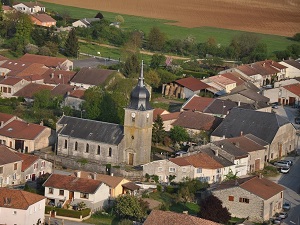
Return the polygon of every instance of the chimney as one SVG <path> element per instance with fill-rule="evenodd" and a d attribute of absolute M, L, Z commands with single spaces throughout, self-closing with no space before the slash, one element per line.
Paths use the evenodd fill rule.
<path fill-rule="evenodd" d="M 263 178 L 262 173 L 259 173 L 259 179 L 262 179 Z"/>
<path fill-rule="evenodd" d="M 188 216 L 188 211 L 183 211 L 183 214 L 187 214 Z"/>
<path fill-rule="evenodd" d="M 111 177 L 112 176 L 115 174 L 111 173 Z"/>
<path fill-rule="evenodd" d="M 218 150 L 216 148 L 215 152 L 215 156 L 218 156 Z"/>
<path fill-rule="evenodd" d="M 93 179 L 96 180 L 97 178 L 97 173 L 95 171 L 93 174 Z"/>
<path fill-rule="evenodd" d="M 265 67 L 265 63 L 263 63 L 263 67 Z"/>
<path fill-rule="evenodd" d="M 241 101 L 238 101 L 238 106 L 242 105 L 241 104 Z"/>
<path fill-rule="evenodd" d="M 60 80 L 62 78 L 62 74 L 60 74 L 58 76 Z"/>
<path fill-rule="evenodd" d="M 238 180 L 235 180 L 235 185 L 238 186 L 239 185 Z"/>
<path fill-rule="evenodd" d="M 50 75 L 53 80 L 54 77 L 54 73 L 50 73 L 52 74 Z"/>
<path fill-rule="evenodd" d="M 239 147 L 239 142 L 238 142 L 234 144 L 237 145 L 235 146 Z"/>
<path fill-rule="evenodd" d="M 42 126 L 44 125 L 43 120 L 40 121 L 40 122 L 41 127 Z"/>
<path fill-rule="evenodd" d="M 4 125 L 4 121 L 1 121 L 0 129 L 1 127 L 2 129 Z"/>
<path fill-rule="evenodd" d="M 240 136 L 243 136 L 243 131 L 241 131 L 240 134 Z"/>
<path fill-rule="evenodd" d="M 76 173 L 76 177 L 80 178 L 81 174 L 81 171 L 77 171 Z"/>
<path fill-rule="evenodd" d="M 225 139 L 225 135 L 224 136 L 223 134 L 222 139 Z"/>
<path fill-rule="evenodd" d="M 223 143 L 220 147 L 223 149 L 224 145 L 223 147 Z"/>

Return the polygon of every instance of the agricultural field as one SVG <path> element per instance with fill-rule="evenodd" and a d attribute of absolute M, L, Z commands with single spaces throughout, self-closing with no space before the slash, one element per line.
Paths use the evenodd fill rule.
<path fill-rule="evenodd" d="M 223 45 L 227 45 L 234 36 L 244 32 L 256 32 L 263 42 L 267 44 L 268 52 L 283 50 L 289 45 L 296 43 L 288 38 L 300 31 L 300 15 L 298 9 L 300 6 L 300 1 L 296 0 L 273 0 L 275 1 L 266 0 L 262 1 L 252 0 L 247 1 L 243 0 L 227 0 L 211 1 L 197 0 L 182 1 L 176 0 L 172 1 L 166 0 L 156 1 L 142 0 L 128 0 L 120 1 L 112 0 L 108 1 L 98 0 L 90 0 L 85 2 L 78 0 L 43 0 L 42 2 L 48 10 L 53 10 L 62 13 L 67 12 L 74 19 L 94 17 L 100 10 L 106 19 L 113 21 L 116 15 L 120 14 L 124 17 L 125 21 L 121 28 L 131 30 L 138 29 L 143 31 L 147 34 L 153 26 L 157 26 L 165 33 L 168 38 L 174 38 L 183 39 L 189 36 L 194 37 L 198 43 L 207 41 L 209 37 L 214 37 L 219 44 Z M 171 3 L 166 7 L 166 3 Z M 181 13 L 177 12 L 181 9 Z M 185 13 L 185 17 L 181 15 Z M 157 10 L 153 8 L 156 6 Z"/>

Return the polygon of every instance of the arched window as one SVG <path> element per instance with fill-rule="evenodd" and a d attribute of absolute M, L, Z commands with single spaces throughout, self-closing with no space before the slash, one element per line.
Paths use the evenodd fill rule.
<path fill-rule="evenodd" d="M 86 144 L 86 153 L 90 152 L 89 151 L 89 144 Z"/>
<path fill-rule="evenodd" d="M 68 141 L 66 139 L 64 142 L 64 148 L 67 148 L 68 145 Z"/>
<path fill-rule="evenodd" d="M 75 146 L 74 150 L 77 151 L 78 149 L 78 142 L 75 142 Z"/>
<path fill-rule="evenodd" d="M 101 149 L 99 145 L 98 144 L 97 153 L 99 155 L 100 155 L 100 151 Z"/>
<path fill-rule="evenodd" d="M 111 157 L 112 155 L 112 148 L 110 146 L 109 149 L 108 156 Z"/>

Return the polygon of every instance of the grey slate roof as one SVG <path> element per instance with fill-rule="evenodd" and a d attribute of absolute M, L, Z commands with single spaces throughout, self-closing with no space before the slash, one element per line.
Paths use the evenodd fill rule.
<path fill-rule="evenodd" d="M 269 102 L 270 100 L 270 99 L 252 90 L 244 90 L 240 92 L 238 92 L 242 95 L 257 102 Z"/>
<path fill-rule="evenodd" d="M 239 148 L 233 144 L 229 142 L 225 139 L 223 140 L 213 142 L 213 144 L 221 148 L 221 149 L 225 151 L 229 154 L 233 156 L 237 159 L 246 157 L 249 155 L 245 151 Z"/>
<path fill-rule="evenodd" d="M 254 85 L 254 84 L 249 81 L 248 82 L 244 82 L 243 84 L 238 86 L 233 89 L 232 89 L 230 93 L 237 93 L 244 90 L 250 90 L 254 91 L 258 93 L 260 90 L 259 88 Z"/>
<path fill-rule="evenodd" d="M 285 60 L 282 62 L 284 62 L 300 70 L 300 61 L 296 60 Z"/>
<path fill-rule="evenodd" d="M 124 134 L 124 129 L 122 125 L 98 121 L 91 120 L 72 117 L 67 116 L 63 116 L 58 122 L 58 124 L 65 125 L 61 130 L 59 134 L 81 139 L 95 141 L 115 145 L 119 144 L 123 138 Z"/>
<path fill-rule="evenodd" d="M 268 145 L 268 143 L 252 134 L 247 134 L 244 136 L 251 140 L 262 146 L 264 146 Z"/>
<path fill-rule="evenodd" d="M 227 138 L 240 136 L 242 132 L 244 135 L 248 134 L 252 134 L 265 141 L 270 144 L 275 136 L 279 128 L 280 127 L 286 124 L 289 124 L 289 121 L 279 116 L 274 113 L 270 113 L 250 110 L 237 108 L 233 108 L 227 116 L 219 126 L 212 132 L 212 136 L 222 137 L 223 135 Z"/>
<path fill-rule="evenodd" d="M 215 99 L 212 103 L 205 108 L 203 112 L 205 113 L 216 114 L 227 115 L 227 114 L 232 108 L 237 107 L 237 103 L 230 100 L 227 100 Z"/>

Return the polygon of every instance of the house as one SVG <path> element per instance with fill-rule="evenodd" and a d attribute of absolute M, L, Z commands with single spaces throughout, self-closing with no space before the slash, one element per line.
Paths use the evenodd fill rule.
<path fill-rule="evenodd" d="M 47 173 L 51 174 L 52 172 L 52 163 L 38 157 L 38 156 L 16 152 L 16 153 L 22 160 L 21 177 L 21 181 L 22 183 L 26 183 L 28 181 L 34 181 L 41 176 Z"/>
<path fill-rule="evenodd" d="M 85 28 L 90 26 L 91 24 L 91 23 L 100 21 L 100 18 L 85 18 L 78 20 L 72 23 L 72 26 L 75 27 L 83 27 Z"/>
<path fill-rule="evenodd" d="M 195 94 L 199 95 L 201 93 L 206 93 L 206 89 L 211 87 L 198 79 L 192 77 L 188 77 L 186 78 L 180 79 L 173 82 L 169 84 L 163 84 L 162 90 L 162 94 L 165 96 L 172 96 L 178 98 L 183 98 L 181 99 L 189 98 Z"/>
<path fill-rule="evenodd" d="M 45 221 L 44 210 L 45 212 L 45 197 L 40 195 L 28 192 L 22 190 L 18 190 L 6 188 L 0 188 L 0 224 L 16 224 L 20 225 L 37 224 L 43 224 Z"/>
<path fill-rule="evenodd" d="M 267 142 L 262 145 L 253 140 L 253 138 L 251 139 L 250 135 L 243 135 L 243 136 L 232 138 L 225 139 L 221 140 L 224 142 L 229 142 L 236 146 L 238 148 L 248 153 L 249 154 L 248 161 L 248 166 L 247 170 L 249 174 L 250 173 L 260 170 L 264 169 L 264 163 L 265 163 L 264 159 L 268 152 L 268 148 L 263 145 L 267 145 Z"/>
<path fill-rule="evenodd" d="M 24 79 L 19 77 L 15 77 L 5 76 L 4 78 L 0 80 L 0 87 L 1 97 L 6 98 L 14 97 L 13 96 L 14 94 L 24 87 L 30 83 L 28 81 Z"/>
<path fill-rule="evenodd" d="M 14 152 L 7 147 L 3 145 L 0 145 L 0 187 L 4 187 L 14 185 L 20 184 L 21 182 L 21 171 L 22 159 Z"/>
<path fill-rule="evenodd" d="M 12 7 L 18 11 L 22 12 L 23 13 L 30 14 L 34 14 L 40 12 L 45 12 L 45 7 L 40 3 L 36 1 L 31 2 L 30 0 L 30 2 L 26 2 L 18 3 L 14 4 Z"/>
<path fill-rule="evenodd" d="M 280 185 L 273 182 L 267 179 L 254 176 L 250 177 L 242 178 L 235 180 L 231 180 L 218 184 L 212 192 L 212 194 L 219 198 L 222 202 L 223 207 L 226 207 L 231 214 L 232 217 L 245 218 L 249 218 L 250 221 L 257 222 L 261 222 L 269 220 L 276 213 L 281 211 L 284 197 L 283 194 L 284 188 Z"/>
<path fill-rule="evenodd" d="M 222 92 L 228 93 L 237 86 L 237 85 L 236 81 L 226 77 L 221 74 L 213 76 L 211 76 L 207 78 L 202 80 L 203 82 L 207 84 L 213 88 L 214 88 L 218 91 L 215 93 L 224 91 Z"/>
<path fill-rule="evenodd" d="M 41 125 L 29 123 L 16 118 L 14 118 L 5 123 L 1 123 L 0 130 L 0 143 L 14 149 L 19 150 L 22 152 L 29 153 L 35 150 L 41 149 L 49 146 L 53 144 L 55 139 L 50 128 Z M 7 117 L 9 115 L 1 113 L 0 116 L 1 121 L 3 117 Z"/>
<path fill-rule="evenodd" d="M 286 70 L 286 78 L 291 78 L 300 77 L 300 63 L 299 59 L 297 60 L 290 59 L 288 60 L 284 60 L 278 63 L 280 64 L 286 67 L 287 67 Z"/>
<path fill-rule="evenodd" d="M 238 103 L 234 102 L 230 100 L 223 100 L 215 98 L 199 97 L 201 96 L 195 95 L 190 98 L 182 105 L 181 110 L 182 111 L 192 111 L 199 112 L 223 118 L 228 114 L 231 109 L 238 106 Z"/>
<path fill-rule="evenodd" d="M 152 210 L 148 217 L 146 219 L 143 225 L 156 225 L 160 224 L 167 225 L 219 225 L 221 224 L 215 222 L 204 219 L 194 216 L 189 215 L 184 213 L 178 213 L 170 211 Z"/>
<path fill-rule="evenodd" d="M 163 126 L 165 131 L 170 131 L 171 128 L 173 128 L 173 122 L 175 122 L 178 118 L 180 114 L 180 112 L 172 112 L 174 113 L 169 113 L 161 114 L 161 117 L 163 122 Z"/>
<path fill-rule="evenodd" d="M 68 92 L 64 99 L 63 103 L 63 106 L 68 106 L 72 108 L 73 109 L 77 110 L 81 110 L 83 108 L 81 107 L 84 101 L 84 97 L 85 89 L 83 89 L 79 88 Z"/>
<path fill-rule="evenodd" d="M 160 108 L 154 108 L 153 113 L 153 122 L 157 119 L 158 115 L 161 116 L 165 114 L 169 114 L 170 112 L 164 109 Z"/>
<path fill-rule="evenodd" d="M 279 88 L 278 97 L 278 103 L 283 105 L 298 106 L 300 105 L 300 83 L 297 83 L 293 84 L 282 86 Z"/>
<path fill-rule="evenodd" d="M 143 175 L 149 174 L 150 175 L 157 175 L 160 182 L 169 182 L 169 176 L 175 175 L 174 182 L 180 182 L 186 178 L 194 179 L 198 179 L 201 181 L 211 183 L 217 182 L 223 180 L 225 175 L 231 170 L 235 171 L 234 164 L 229 161 L 221 156 L 217 154 L 210 155 L 209 151 L 212 149 L 208 150 L 195 152 L 189 155 L 185 155 L 180 157 L 154 161 L 143 165 Z"/>
<path fill-rule="evenodd" d="M 90 208 L 94 211 L 102 209 L 102 207 L 108 205 L 109 193 L 109 186 L 101 181 L 93 179 L 88 179 L 82 178 L 66 175 L 55 174 L 51 174 L 49 178 L 47 179 L 43 185 L 45 188 L 45 196 L 49 205 L 49 201 L 56 206 L 63 206 L 67 204 L 75 205 L 83 201 L 89 209 Z"/>
<path fill-rule="evenodd" d="M 51 90 L 51 96 L 55 97 L 60 96 L 64 97 L 63 98 L 67 96 L 68 94 L 69 93 L 74 90 L 74 87 L 68 84 L 60 84 L 56 86 Z"/>
<path fill-rule="evenodd" d="M 70 84 L 74 86 L 79 87 L 86 89 L 91 88 L 89 87 L 97 86 L 104 83 L 108 78 L 111 74 L 115 73 L 117 71 L 111 70 L 100 69 L 94 68 L 81 68 L 79 72 L 78 71 L 72 79 Z"/>
<path fill-rule="evenodd" d="M 30 17 L 33 23 L 34 24 L 39 26 L 48 27 L 56 26 L 56 20 L 52 18 L 52 17 L 47 14 L 43 13 L 44 14 L 34 14 L 30 15 Z"/>
<path fill-rule="evenodd" d="M 73 62 L 65 58 L 54 57 L 48 56 L 36 55 L 27 53 L 18 59 L 20 60 L 20 61 L 28 63 L 37 63 L 45 65 L 47 68 L 51 68 L 61 70 L 73 70 Z M 46 72 L 45 70 L 44 73 Z"/>
<path fill-rule="evenodd" d="M 131 92 L 129 105 L 125 109 L 125 114 L 124 125 L 115 124 L 99 121 L 63 116 L 58 120 L 56 128 L 57 134 L 57 154 L 64 163 L 69 163 L 69 165 L 74 165 L 78 159 L 88 159 L 89 162 L 95 162 L 98 171 L 106 172 L 106 164 L 117 165 L 140 165 L 150 162 L 150 157 L 152 137 L 153 110 L 149 103 L 150 93 L 144 85 L 143 66 L 141 72 L 137 86 Z"/>
<path fill-rule="evenodd" d="M 45 84 L 55 85 L 62 84 L 70 84 L 71 79 L 73 78 L 76 73 L 77 72 L 71 71 L 70 71 L 55 69 L 52 68 L 48 70 L 42 75 L 44 83 Z"/>
<path fill-rule="evenodd" d="M 120 195 L 127 193 L 127 191 L 131 192 L 136 190 L 140 188 L 140 187 L 136 185 L 132 182 L 123 177 L 114 176 L 112 173 L 112 175 L 108 175 L 96 173 L 87 172 L 83 171 L 77 171 L 71 175 L 77 177 L 81 178 L 98 180 L 106 184 L 109 188 L 110 200 L 112 197 L 112 199 L 117 197 Z M 135 185 L 134 190 L 130 190 L 126 188 L 127 186 L 132 189 L 133 185 Z"/>
<path fill-rule="evenodd" d="M 9 59 L 1 55 L 0 55 L 0 66 Z M 0 73 L 1 76 L 3 76 L 4 74 Z M 2 68 L 0 67 L 0 68 Z"/>
<path fill-rule="evenodd" d="M 177 126 L 179 126 L 185 128 L 190 136 L 191 137 L 195 136 L 200 133 L 202 132 L 206 132 L 208 134 L 212 131 L 221 123 L 222 119 L 218 117 L 216 117 L 202 113 L 191 111 L 184 111 L 179 114 L 179 115 L 177 119 L 172 123 L 172 127 Z"/>
<path fill-rule="evenodd" d="M 230 112 L 216 129 L 212 132 L 211 137 L 211 141 L 215 141 L 227 138 L 238 137 L 242 135 L 251 134 L 261 139 L 269 144 L 269 149 L 268 153 L 265 157 L 265 161 L 267 161 L 282 157 L 295 149 L 296 131 L 294 127 L 289 121 L 282 117 L 281 117 L 274 113 L 270 113 L 238 108 L 233 108 Z"/>
<path fill-rule="evenodd" d="M 33 102 L 34 100 L 34 95 L 39 92 L 44 90 L 48 90 L 50 91 L 54 89 L 54 86 L 41 84 L 35 83 L 30 83 L 15 93 L 14 94 L 13 96 L 16 97 L 22 97 L 24 98 L 26 102 Z"/>

